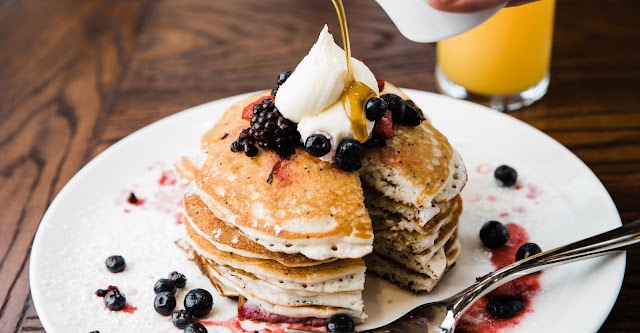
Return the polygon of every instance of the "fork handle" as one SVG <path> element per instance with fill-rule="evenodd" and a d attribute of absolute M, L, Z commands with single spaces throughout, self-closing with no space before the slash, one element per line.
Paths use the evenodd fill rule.
<path fill-rule="evenodd" d="M 563 246 L 526 258 L 489 274 L 481 280 L 448 299 L 454 304 L 453 312 L 456 319 L 476 300 L 502 285 L 508 282 L 528 274 L 559 265 L 604 255 L 613 252 L 625 250 L 640 243 L 640 219 L 612 230 Z"/>

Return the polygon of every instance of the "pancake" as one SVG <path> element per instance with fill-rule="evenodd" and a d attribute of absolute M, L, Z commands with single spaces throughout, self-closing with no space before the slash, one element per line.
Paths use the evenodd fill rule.
<path fill-rule="evenodd" d="M 439 241 L 441 241 L 443 232 L 445 233 L 453 226 L 457 226 L 462 209 L 461 199 L 458 197 L 450 201 L 450 207 L 440 213 L 430 221 L 422 228 L 418 229 L 420 232 L 410 229 L 403 228 L 402 226 L 408 224 L 415 226 L 415 222 L 410 223 L 406 221 L 402 215 L 389 213 L 375 208 L 369 209 L 373 223 L 374 230 L 376 237 L 374 241 L 374 251 L 377 243 L 379 247 L 382 243 L 391 251 L 402 253 L 414 253 L 419 254 L 429 250 Z"/>
<path fill-rule="evenodd" d="M 453 199 L 462 189 L 467 180 L 466 170 L 461 158 L 450 145 L 446 137 L 433 126 L 428 119 L 417 126 L 394 126 L 394 138 L 387 141 L 387 146 L 380 149 L 367 149 L 362 161 L 363 167 L 360 173 L 364 182 L 391 199 L 417 207 L 431 207 L 432 202 L 443 202 Z M 405 99 L 410 99 L 401 90 L 387 82 L 382 94 L 393 93 Z"/>
<path fill-rule="evenodd" d="M 390 259 L 376 253 L 375 252 L 365 257 L 366 264 L 369 271 L 402 287 L 417 293 L 424 292 L 431 292 L 442 278 L 454 265 L 460 253 L 461 245 L 456 234 L 448 241 L 444 248 L 444 252 L 446 260 L 446 268 L 439 277 L 435 279 L 425 274 L 418 273 Z"/>
<path fill-rule="evenodd" d="M 185 221 L 185 227 L 189 241 L 198 254 L 219 264 L 241 269 L 252 274 L 267 277 L 274 280 L 285 280 L 303 284 L 308 283 L 318 283 L 342 278 L 344 279 L 352 276 L 364 275 L 365 267 L 362 259 L 343 259 L 308 267 L 287 267 L 273 260 L 250 258 L 244 257 L 231 252 L 226 252 L 218 250 L 215 246 L 208 242 L 202 237 Z M 364 285 L 364 279 L 361 284 Z"/>
<path fill-rule="evenodd" d="M 370 215 L 383 216 L 390 221 L 384 224 L 390 224 L 397 229 L 415 232 L 423 235 L 432 233 L 437 227 L 438 222 L 448 215 L 449 215 L 453 207 L 455 199 L 439 203 L 432 203 L 430 207 L 426 208 L 422 207 L 417 207 L 397 201 L 385 196 L 371 187 L 364 185 L 365 199 L 365 205 Z M 377 223 L 381 221 L 373 221 Z"/>
<path fill-rule="evenodd" d="M 241 270 L 221 265 L 217 265 L 214 269 L 221 275 L 225 277 L 238 291 L 242 290 L 243 295 L 250 300 L 259 299 L 274 305 L 289 306 L 331 306 L 360 311 L 363 309 L 362 290 L 345 292 L 314 292 L 294 290 L 290 290 L 273 285 Z"/>
<path fill-rule="evenodd" d="M 363 312 L 340 308 L 321 306 L 284 307 L 263 302 L 257 299 L 248 300 L 241 296 L 238 305 L 240 319 L 249 319 L 277 323 L 297 323 L 312 326 L 324 326 L 327 319 L 336 314 L 343 314 L 352 318 L 356 324 L 362 323 L 368 316 Z"/>
<path fill-rule="evenodd" d="M 206 156 L 202 167 L 194 172 L 194 181 L 200 198 L 218 218 L 237 227 L 250 239 L 271 251 L 289 253 L 300 253 L 311 259 L 322 260 L 333 258 L 360 258 L 371 252 L 373 233 L 370 219 L 363 204 L 364 198 L 358 173 L 341 171 L 335 164 L 329 164 L 304 152 L 301 148 L 288 160 L 282 160 L 273 151 L 261 150 L 257 156 L 250 158 L 230 151 L 230 145 L 249 123 L 241 118 L 242 109 L 263 93 L 237 103 L 225 112 L 217 123 L 203 136 L 201 144 Z M 269 177 L 273 182 L 266 182 Z"/>
<path fill-rule="evenodd" d="M 297 267 L 313 266 L 324 262 L 310 259 L 300 254 L 288 254 L 280 252 L 273 252 L 247 238 L 239 229 L 232 225 L 226 223 L 217 218 L 197 195 L 187 192 L 184 196 L 183 201 L 184 209 L 183 214 L 190 226 L 195 231 L 221 251 L 232 252 L 245 257 L 263 259 L 269 259 L 274 260 L 286 266 Z"/>

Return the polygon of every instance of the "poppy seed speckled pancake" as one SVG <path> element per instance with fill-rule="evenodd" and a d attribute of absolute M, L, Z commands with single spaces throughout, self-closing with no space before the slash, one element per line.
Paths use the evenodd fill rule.
<path fill-rule="evenodd" d="M 364 198 L 358 172 L 343 172 L 334 164 L 328 164 L 306 153 L 300 147 L 290 159 L 280 159 L 274 151 L 260 149 L 258 156 L 250 158 L 241 153 L 230 152 L 230 145 L 238 136 L 241 130 L 249 126 L 249 122 L 241 118 L 243 108 L 261 95 L 257 95 L 235 104 L 224 113 L 219 121 L 202 138 L 202 148 L 206 156 L 200 169 L 195 171 L 194 180 L 198 195 L 218 218 L 237 227 L 249 238 L 271 251 L 290 253 L 300 253 L 313 260 L 325 260 L 331 258 L 360 258 L 372 251 L 373 233 L 369 216 L 364 206 Z"/>
<path fill-rule="evenodd" d="M 402 287 L 413 291 L 417 293 L 422 292 L 431 292 L 433 289 L 442 278 L 454 265 L 461 252 L 461 245 L 457 233 L 454 233 L 442 249 L 438 250 L 445 255 L 441 260 L 445 260 L 446 267 L 436 279 L 426 274 L 422 274 L 406 267 L 392 259 L 386 257 L 375 252 L 365 257 L 368 271 L 380 276 L 397 284 Z"/>

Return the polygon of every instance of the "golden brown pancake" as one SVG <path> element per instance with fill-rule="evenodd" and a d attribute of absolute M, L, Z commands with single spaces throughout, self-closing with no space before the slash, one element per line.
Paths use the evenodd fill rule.
<path fill-rule="evenodd" d="M 295 267 L 313 266 L 325 262 L 332 261 L 318 261 L 310 259 L 300 254 L 288 254 L 280 252 L 273 252 L 249 239 L 237 228 L 220 220 L 215 216 L 198 196 L 192 193 L 186 193 L 183 200 L 184 208 L 184 215 L 192 228 L 215 246 L 222 251 L 232 251 L 247 257 L 263 259 L 272 259 L 286 266 Z"/>
<path fill-rule="evenodd" d="M 238 255 L 234 253 L 221 251 L 200 235 L 191 227 L 188 221 L 184 221 L 187 236 L 197 252 L 206 258 L 214 261 L 219 264 L 234 267 L 256 275 L 265 276 L 275 279 L 294 281 L 301 283 L 309 283 L 320 282 L 345 276 L 361 272 L 365 269 L 364 263 L 362 259 L 342 259 L 331 262 L 308 267 L 287 267 L 273 260 L 249 258 Z"/>
<path fill-rule="evenodd" d="M 202 137 L 202 148 L 206 154 L 205 162 L 194 176 L 198 195 L 218 218 L 237 227 L 251 239 L 272 251 L 291 253 L 301 253 L 310 259 L 323 260 L 331 258 L 360 258 L 370 252 L 373 235 L 370 218 L 365 209 L 361 184 L 357 172 L 344 172 L 334 164 L 329 164 L 300 150 L 288 160 L 282 160 L 272 151 L 261 149 L 257 156 L 251 158 L 230 151 L 230 145 L 238 136 L 241 130 L 248 127 L 249 123 L 241 118 L 242 109 L 258 97 L 253 96 L 236 104 L 226 111 L 214 127 Z M 268 177 L 272 179 L 271 183 L 267 182 Z"/>

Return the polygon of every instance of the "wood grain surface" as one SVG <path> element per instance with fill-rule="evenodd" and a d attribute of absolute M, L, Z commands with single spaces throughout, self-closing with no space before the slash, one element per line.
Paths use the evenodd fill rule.
<path fill-rule="evenodd" d="M 89 160 L 121 138 L 146 125 L 171 114 L 211 100 L 274 86 L 275 75 L 284 68 L 293 68 L 307 52 L 325 21 L 337 30 L 335 14 L 329 0 L 244 0 L 224 1 L 202 0 L 82 0 L 3 0 L 0 4 L 0 332 L 44 332 L 30 297 L 28 274 L 30 244 L 47 206 L 63 186 Z M 511 115 L 535 126 L 568 147 L 596 173 L 612 196 L 625 223 L 640 218 L 640 19 L 640 2 L 632 0 L 589 1 L 563 0 L 557 4 L 550 91 L 539 103 Z M 404 87 L 434 91 L 434 44 L 416 44 L 403 38 L 379 7 L 371 0 L 346 0 L 355 57 L 362 58 L 377 75 Z M 620 297 L 600 332 L 640 332 L 640 249 L 628 251 L 626 274 Z"/>

